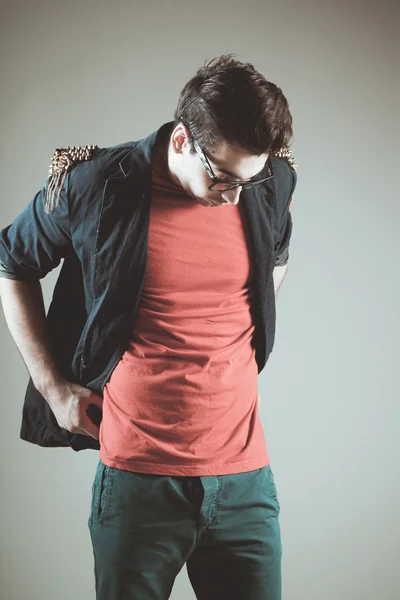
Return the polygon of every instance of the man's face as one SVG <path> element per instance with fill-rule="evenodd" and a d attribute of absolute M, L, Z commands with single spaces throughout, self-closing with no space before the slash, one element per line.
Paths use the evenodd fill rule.
<path fill-rule="evenodd" d="M 183 125 L 177 125 L 171 136 L 169 154 L 172 158 L 170 162 L 170 170 L 173 177 L 185 190 L 191 197 L 204 206 L 216 207 L 226 204 L 237 205 L 242 187 L 238 187 L 230 190 L 218 191 L 208 189 L 212 181 L 198 154 L 190 152 L 190 147 L 187 128 Z M 240 147 L 224 142 L 211 152 L 206 153 L 207 158 L 216 177 L 227 182 L 234 181 L 247 180 L 258 175 L 265 165 L 269 154 L 255 155 L 250 155 Z"/>

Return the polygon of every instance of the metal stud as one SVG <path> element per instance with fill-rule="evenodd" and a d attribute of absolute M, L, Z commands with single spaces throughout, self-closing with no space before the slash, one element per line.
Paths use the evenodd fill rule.
<path fill-rule="evenodd" d="M 297 166 L 298 166 L 295 162 L 294 158 L 291 153 L 291 149 L 287 146 L 284 146 L 284 147 L 277 151 L 275 151 L 271 152 L 271 155 L 276 157 L 285 159 L 288 163 L 291 168 L 295 171 L 297 171 Z"/>
<path fill-rule="evenodd" d="M 64 148 L 57 148 L 54 153 L 49 169 L 49 182 L 46 195 L 45 212 L 49 213 L 58 205 L 60 195 L 65 179 L 67 173 L 76 163 L 92 159 L 94 151 L 100 148 L 96 145 L 90 145 L 88 146 L 76 146 Z M 56 199 L 55 195 L 58 185 L 59 187 Z"/>

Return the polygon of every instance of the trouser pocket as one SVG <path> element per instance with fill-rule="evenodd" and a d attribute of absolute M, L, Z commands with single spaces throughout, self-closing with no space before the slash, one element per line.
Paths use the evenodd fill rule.
<path fill-rule="evenodd" d="M 96 471 L 94 480 L 92 485 L 91 504 L 91 509 L 88 524 L 90 528 L 94 521 L 101 524 L 106 518 L 111 495 L 111 485 L 112 469 L 103 463 L 100 458 Z"/>

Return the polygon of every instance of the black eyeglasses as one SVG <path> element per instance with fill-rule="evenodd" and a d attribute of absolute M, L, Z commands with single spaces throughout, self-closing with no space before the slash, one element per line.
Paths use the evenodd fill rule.
<path fill-rule="evenodd" d="M 225 181 L 217 177 L 213 171 L 211 166 L 204 152 L 201 148 L 197 141 L 193 137 L 193 142 L 195 150 L 212 181 L 212 184 L 207 189 L 218 191 L 226 191 L 240 186 L 244 189 L 249 189 L 273 177 L 272 171 L 268 168 L 269 175 L 266 177 L 256 179 L 252 178 L 248 180 L 240 181 Z"/>

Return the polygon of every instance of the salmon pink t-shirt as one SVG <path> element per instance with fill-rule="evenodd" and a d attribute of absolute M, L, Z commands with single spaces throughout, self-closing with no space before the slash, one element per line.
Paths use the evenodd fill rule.
<path fill-rule="evenodd" d="M 148 265 L 134 329 L 128 346 L 104 388 L 103 417 L 100 427 L 100 458 L 106 465 L 126 470 L 152 474 L 189 476 L 234 474 L 258 469 L 270 463 L 258 410 L 258 371 L 252 339 L 254 328 L 251 316 L 252 272 L 244 224 L 239 203 L 235 206 L 205 207 L 198 203 L 171 179 L 167 166 L 166 147 L 160 145 L 153 158 L 153 179 L 148 246 Z"/>

